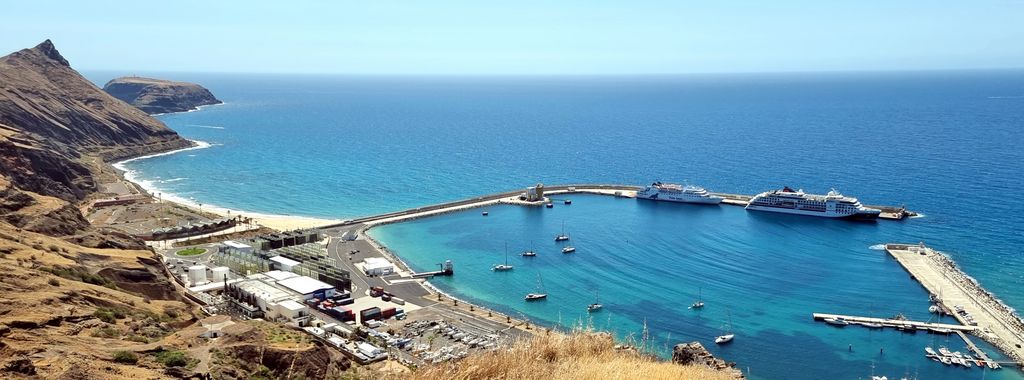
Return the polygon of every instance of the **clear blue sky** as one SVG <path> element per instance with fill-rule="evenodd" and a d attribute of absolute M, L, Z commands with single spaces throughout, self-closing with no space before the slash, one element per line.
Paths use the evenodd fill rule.
<path fill-rule="evenodd" d="M 643 1 L 568 0 L 462 1 L 428 0 L 404 1 L 304 1 L 264 3 L 255 1 L 37 1 L 6 2 L 3 7 L 0 35 L 1 54 L 32 46 L 49 37 L 78 70 L 312 73 L 439 74 L 591 74 L 955 69 L 1024 67 L 1024 0 L 978 1 L 919 0 L 891 1 Z"/>

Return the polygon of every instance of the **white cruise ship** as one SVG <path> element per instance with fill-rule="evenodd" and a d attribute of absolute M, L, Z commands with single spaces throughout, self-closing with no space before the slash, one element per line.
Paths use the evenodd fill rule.
<path fill-rule="evenodd" d="M 642 190 L 637 192 L 636 198 L 643 199 L 691 203 L 712 204 L 720 204 L 724 198 L 709 194 L 704 188 L 689 185 L 683 186 L 676 184 L 670 184 L 659 182 L 655 182 L 651 185 L 646 187 Z"/>
<path fill-rule="evenodd" d="M 874 220 L 879 216 L 880 210 L 864 207 L 856 198 L 844 196 L 833 189 L 826 195 L 819 195 L 807 194 L 800 190 L 792 190 L 788 186 L 783 189 L 760 193 L 752 198 L 746 208 L 748 210 L 764 211 L 835 218 L 844 218 Z"/>

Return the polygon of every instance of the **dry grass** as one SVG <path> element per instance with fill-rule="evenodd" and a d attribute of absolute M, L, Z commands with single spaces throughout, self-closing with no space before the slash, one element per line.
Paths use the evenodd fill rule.
<path fill-rule="evenodd" d="M 508 349 L 470 356 L 460 361 L 421 368 L 411 375 L 411 379 L 433 380 L 464 379 L 558 379 L 572 380 L 581 379 L 730 379 L 729 375 L 701 366 L 681 366 L 627 350 L 616 350 L 614 340 L 608 334 L 577 332 L 568 335 L 554 334 L 547 336 L 541 336 L 518 342 Z"/>

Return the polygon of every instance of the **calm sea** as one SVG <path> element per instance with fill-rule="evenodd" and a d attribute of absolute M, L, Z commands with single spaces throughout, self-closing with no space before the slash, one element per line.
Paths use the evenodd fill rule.
<path fill-rule="evenodd" d="M 255 212 L 341 218 L 378 213 L 544 183 L 583 182 L 645 184 L 655 180 L 696 183 L 715 191 L 753 193 L 787 185 L 822 194 L 833 187 L 868 204 L 904 204 L 926 216 L 908 221 L 867 224 L 749 213 L 738 207 L 700 207 L 591 196 L 573 196 L 574 205 L 545 209 L 494 207 L 486 219 L 476 210 L 379 228 L 371 232 L 418 269 L 427 269 L 444 259 L 454 259 L 458 275 L 434 283 L 462 297 L 551 326 L 583 322 L 639 339 L 646 323 L 651 347 L 662 352 L 674 342 L 700 340 L 708 347 L 730 315 L 737 340 L 729 346 L 710 348 L 760 378 L 859 378 L 874 373 L 892 376 L 919 373 L 921 378 L 982 378 L 981 369 L 944 368 L 922 357 L 926 344 L 963 348 L 959 340 L 850 327 L 838 330 L 810 320 L 812 311 L 887 316 L 900 312 L 927 320 L 927 294 L 875 245 L 892 241 L 925 242 L 952 255 L 971 274 L 1013 306 L 1024 307 L 1024 218 L 1024 166 L 1024 72 L 1020 71 L 965 72 L 729 75 L 622 77 L 381 77 L 152 74 L 202 83 L 228 104 L 159 118 L 185 136 L 213 144 L 208 148 L 133 162 L 128 167 L 151 187 L 202 203 Z M 540 253 L 534 260 L 511 256 L 514 272 L 493 274 L 487 268 L 501 260 L 505 242 L 513 255 L 532 245 Z M 564 222 L 579 250 L 575 255 L 560 255 L 552 239 Z M 539 276 L 551 299 L 527 305 L 520 297 L 536 288 Z M 606 309 L 588 318 L 584 309 L 598 291 Z M 686 308 L 701 288 L 708 306 L 699 313 Z M 984 374 L 988 378 L 1022 378 L 1016 369 Z M 89 78 L 103 83 L 112 73 L 92 73 Z"/>

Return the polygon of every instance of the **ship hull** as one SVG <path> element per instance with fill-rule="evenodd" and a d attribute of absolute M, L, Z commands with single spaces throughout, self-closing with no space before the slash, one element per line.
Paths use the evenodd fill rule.
<path fill-rule="evenodd" d="M 868 221 L 878 220 L 878 213 L 866 213 L 840 214 L 812 211 L 797 209 L 773 207 L 769 207 L 754 205 L 747 205 L 746 210 L 757 211 L 779 213 L 797 215 L 812 216 L 837 219 L 842 219 Z"/>
<path fill-rule="evenodd" d="M 680 203 L 703 204 L 716 205 L 721 203 L 723 199 L 718 197 L 712 198 L 688 198 L 678 197 L 657 193 L 652 195 L 642 195 L 638 194 L 635 198 L 640 199 L 659 201 L 675 202 Z"/>

